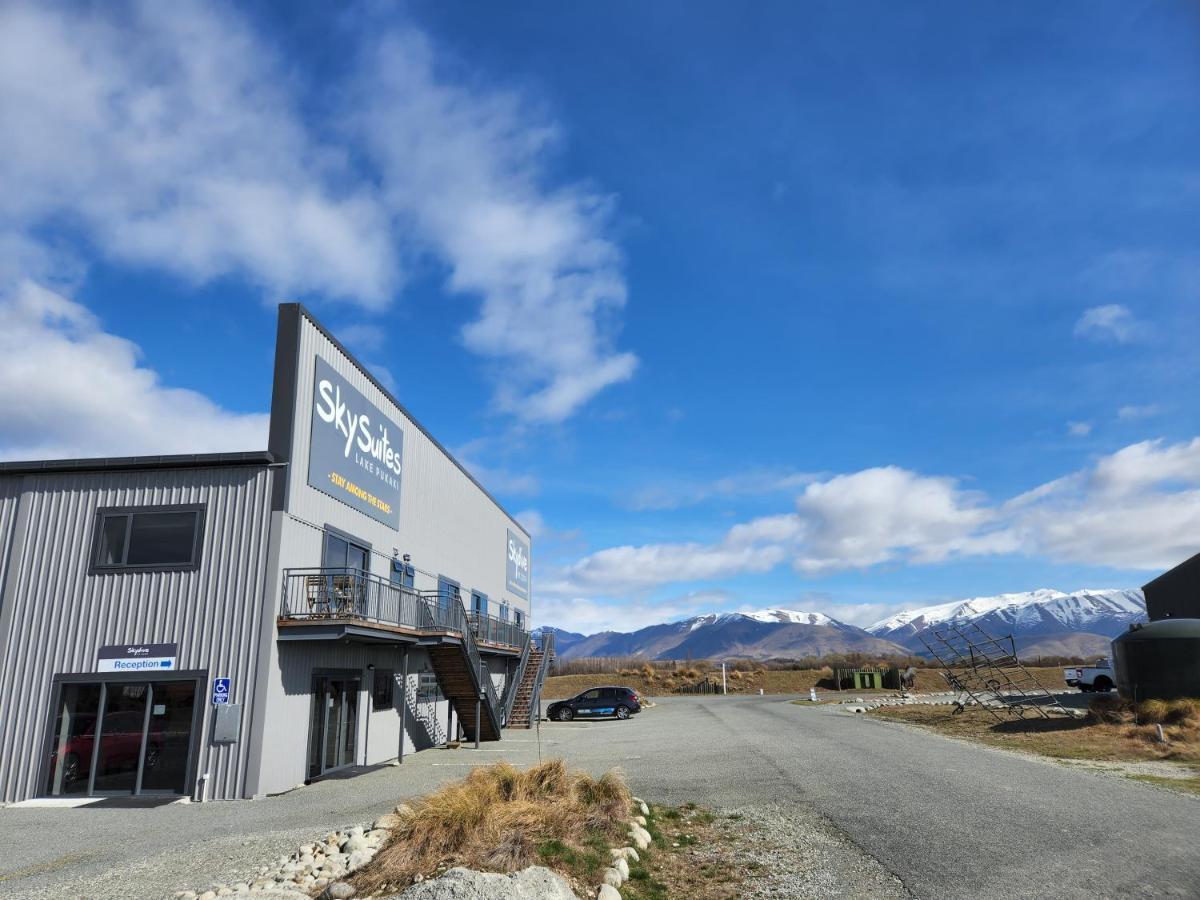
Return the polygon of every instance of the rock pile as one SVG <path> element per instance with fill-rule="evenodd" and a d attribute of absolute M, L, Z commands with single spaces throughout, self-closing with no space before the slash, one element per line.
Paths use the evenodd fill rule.
<path fill-rule="evenodd" d="M 289 856 L 278 858 L 274 865 L 263 866 L 254 878 L 228 885 L 219 885 L 203 891 L 182 891 L 175 894 L 176 900 L 207 900 L 250 893 L 265 894 L 273 898 L 296 897 L 308 898 L 317 890 L 330 900 L 341 900 L 355 896 L 352 888 L 340 880 L 370 862 L 387 839 L 391 827 L 399 821 L 399 815 L 388 815 L 367 826 L 355 826 L 331 832 L 319 841 L 302 845 Z"/>

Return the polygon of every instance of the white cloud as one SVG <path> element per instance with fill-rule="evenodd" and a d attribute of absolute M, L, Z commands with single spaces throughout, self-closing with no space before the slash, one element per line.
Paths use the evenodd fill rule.
<path fill-rule="evenodd" d="M 1069 436 L 1076 437 L 1086 437 L 1092 432 L 1093 428 L 1092 423 L 1084 421 L 1071 421 L 1067 423 L 1066 429 Z"/>
<path fill-rule="evenodd" d="M 730 602 L 730 596 L 722 591 L 701 591 L 662 601 L 625 600 L 621 601 L 608 601 L 585 597 L 539 595 L 535 610 L 538 624 L 545 624 L 588 635 L 603 631 L 631 632 L 647 626 L 681 620 L 723 608 Z"/>
<path fill-rule="evenodd" d="M 613 346 L 626 293 L 621 254 L 607 235 L 612 199 L 581 186 L 555 186 L 547 172 L 557 127 L 519 95 L 471 81 L 467 66 L 452 66 L 421 33 L 400 29 L 371 35 L 341 80 L 317 86 L 303 83 L 235 8 L 186 0 L 168 5 L 144 0 L 126 6 L 13 3 L 0 6 L 0 118 L 6 129 L 0 171 L 0 282 L 77 278 L 85 252 L 134 266 L 149 266 L 197 283 L 233 275 L 258 283 L 272 302 L 284 294 L 339 299 L 376 312 L 393 301 L 408 262 L 428 256 L 447 271 L 449 289 L 480 300 L 479 314 L 461 331 L 464 345 L 494 368 L 497 407 L 527 422 L 561 422 L 605 387 L 631 378 L 638 360 Z M 54 230 L 80 238 L 76 256 L 44 236 Z M 312 112 L 334 107 L 335 117 Z"/>
<path fill-rule="evenodd" d="M 1128 446 L 1098 461 L 1091 475 L 1090 484 L 1100 496 L 1129 495 L 1165 484 L 1200 484 L 1200 437 L 1189 442 L 1166 446 L 1161 439 L 1146 441 Z"/>
<path fill-rule="evenodd" d="M 810 485 L 797 502 L 801 517 L 809 523 L 807 538 L 793 565 L 805 574 L 817 574 L 847 568 L 863 568 L 902 558 L 917 563 L 939 562 L 954 556 L 999 552 L 1012 547 L 1013 537 L 1001 531 L 986 529 L 995 517 L 978 496 L 962 491 L 954 479 L 922 476 L 896 467 L 870 469 Z"/>
<path fill-rule="evenodd" d="M 1189 442 L 1167 445 L 1158 439 L 1135 444 L 1100 459 L 1092 467 L 1046 485 L 1034 503 L 1025 506 L 1016 520 L 1027 552 L 1060 561 L 1150 570 L 1165 569 L 1200 550 L 1200 437 Z"/>
<path fill-rule="evenodd" d="M 775 469 L 754 469 L 715 479 L 688 481 L 679 480 L 661 481 L 651 486 L 639 489 L 620 501 L 626 508 L 636 511 L 669 510 L 696 505 L 710 500 L 791 492 L 819 478 L 819 474 Z"/>
<path fill-rule="evenodd" d="M 504 374 L 496 396 L 500 407 L 529 422 L 561 421 L 603 388 L 631 378 L 638 360 L 612 348 L 615 317 L 627 299 L 621 254 L 606 236 L 611 199 L 579 186 L 546 188 L 545 159 L 557 140 L 557 128 L 516 93 L 454 83 L 444 77 L 445 66 L 425 36 L 412 31 L 395 31 L 382 37 L 366 56 L 350 118 L 380 176 L 381 196 L 392 215 L 407 225 L 419 246 L 437 255 L 448 266 L 450 289 L 483 298 L 480 317 L 463 328 L 464 345 L 495 362 Z"/>
<path fill-rule="evenodd" d="M 592 554 L 567 567 L 542 584 L 541 590 L 546 593 L 560 595 L 581 591 L 610 596 L 670 582 L 700 581 L 747 573 L 769 571 L 785 559 L 785 550 L 776 546 L 736 546 L 680 543 L 613 547 Z"/>
<path fill-rule="evenodd" d="M 1157 404 L 1148 404 L 1146 405 L 1128 405 L 1120 407 L 1117 414 L 1118 421 L 1136 421 L 1157 416 L 1162 412 L 1161 406 Z"/>
<path fill-rule="evenodd" d="M 1033 488 L 1001 503 L 990 503 L 980 494 L 963 490 L 954 478 L 925 476 L 897 467 L 873 468 L 812 483 L 797 498 L 795 512 L 765 516 L 732 526 L 718 541 L 660 543 L 603 549 L 551 572 L 541 590 L 555 597 L 612 597 L 673 583 L 689 583 L 770 571 L 788 560 L 801 575 L 816 576 L 883 565 L 923 565 L 976 556 L 1023 554 L 1061 562 L 1149 570 L 1163 569 L 1200 550 L 1200 438 L 1169 446 L 1159 439 L 1132 445 L 1097 460 L 1094 464 Z M 868 622 L 880 616 L 877 604 L 865 604 L 857 613 L 853 604 L 836 616 L 850 622 Z"/>
<path fill-rule="evenodd" d="M 260 450 L 267 446 L 268 415 L 226 411 L 197 392 L 164 386 L 155 372 L 139 365 L 140 351 L 135 344 L 104 331 L 98 321 L 81 305 L 28 281 L 0 301 L 0 396 L 0 455 L 9 459 L 25 459 Z"/>
<path fill-rule="evenodd" d="M 77 227 L 101 252 L 121 262 L 153 266 L 198 282 L 239 273 L 277 293 L 325 293 L 372 306 L 384 304 L 399 280 L 385 216 L 364 186 L 335 189 L 343 173 L 334 155 L 316 146 L 301 124 L 285 67 L 239 18 L 198 3 L 143 3 L 122 7 L 71 8 L 15 3 L 0 8 L 0 120 L 5 121 L 5 148 L 0 157 L 0 228 L 11 240 L 28 239 L 50 221 Z"/>
<path fill-rule="evenodd" d="M 1119 343 L 1128 343 L 1140 337 L 1145 330 L 1128 308 L 1119 304 L 1107 304 L 1086 309 L 1074 326 L 1075 336 Z"/>

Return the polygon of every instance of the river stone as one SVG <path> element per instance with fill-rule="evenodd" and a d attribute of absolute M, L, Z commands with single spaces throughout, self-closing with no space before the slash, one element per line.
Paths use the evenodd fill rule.
<path fill-rule="evenodd" d="M 339 881 L 329 884 L 324 890 L 320 896 L 320 900 L 348 900 L 355 897 L 357 893 L 356 889 L 348 883 Z"/>
<path fill-rule="evenodd" d="M 603 882 L 614 887 L 620 887 L 624 880 L 619 870 L 610 867 L 605 869 L 602 876 Z"/>
<path fill-rule="evenodd" d="M 621 874 L 623 879 L 627 880 L 630 876 L 629 866 L 627 861 L 623 856 L 615 860 L 613 867 Z"/>
<path fill-rule="evenodd" d="M 564 878 L 541 866 L 532 866 L 519 872 L 504 874 L 483 873 L 459 867 L 453 868 L 440 877 L 427 880 L 408 888 L 396 897 L 406 900 L 577 900 Z"/>
<path fill-rule="evenodd" d="M 608 884 L 601 884 L 597 894 L 597 900 L 621 900 L 621 894 L 616 888 Z"/>

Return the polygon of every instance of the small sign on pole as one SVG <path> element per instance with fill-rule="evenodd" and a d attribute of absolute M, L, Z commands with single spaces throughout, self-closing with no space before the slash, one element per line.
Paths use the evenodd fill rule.
<path fill-rule="evenodd" d="M 212 698 L 212 704 L 219 706 L 229 704 L 230 700 L 231 679 L 227 677 L 214 679 Z"/>

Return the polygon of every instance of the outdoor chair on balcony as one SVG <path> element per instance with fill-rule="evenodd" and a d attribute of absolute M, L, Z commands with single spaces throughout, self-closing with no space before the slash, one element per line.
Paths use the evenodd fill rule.
<path fill-rule="evenodd" d="M 357 608 L 358 584 L 355 576 L 346 574 L 336 575 L 322 575 L 313 574 L 305 576 L 305 586 L 310 618 L 324 618 L 345 615 L 353 615 Z"/>

